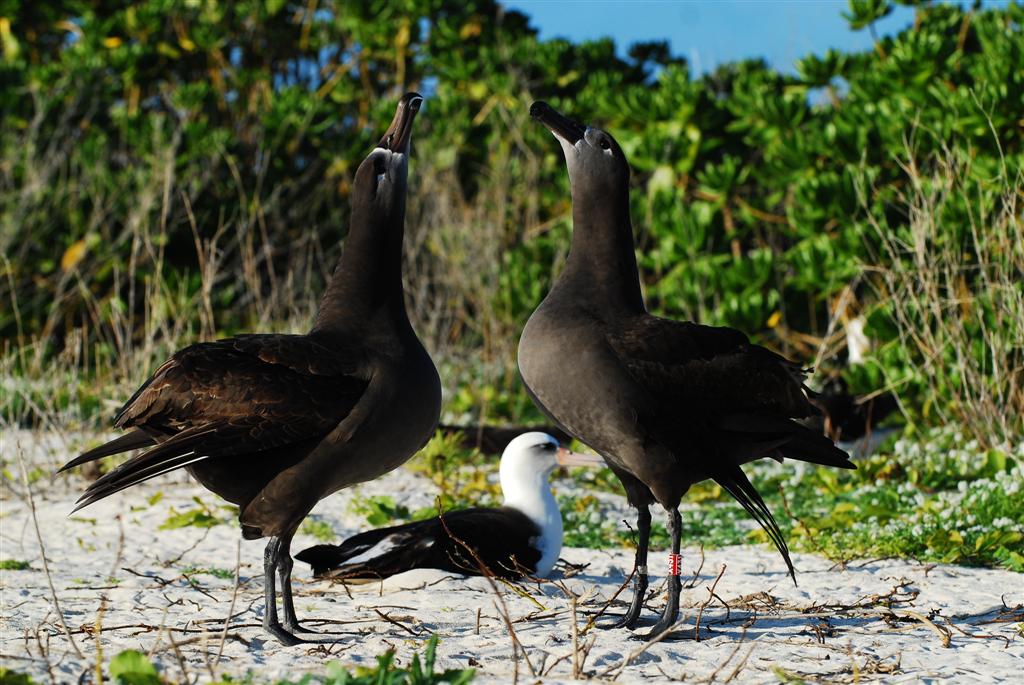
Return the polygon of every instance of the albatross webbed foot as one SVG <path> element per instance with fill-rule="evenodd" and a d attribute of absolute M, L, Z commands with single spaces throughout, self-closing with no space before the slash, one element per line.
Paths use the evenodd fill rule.
<path fill-rule="evenodd" d="M 301 644 L 305 641 L 287 630 L 278 622 L 269 625 L 265 620 L 264 625 L 264 630 L 272 637 L 285 646 L 292 646 Z"/>
<path fill-rule="evenodd" d="M 633 595 L 631 603 L 626 613 L 614 622 L 598 625 L 603 629 L 633 628 L 636 624 L 641 612 L 648 585 L 648 577 L 646 572 L 646 567 L 641 567 L 645 572 L 638 571 L 633 582 Z"/>
<path fill-rule="evenodd" d="M 287 646 L 299 644 L 336 644 L 341 642 L 352 635 L 339 633 L 325 633 L 313 631 L 300 627 L 292 631 L 283 627 L 279 627 L 279 633 L 271 633 L 280 641 Z M 287 635 L 292 642 L 286 642 L 282 639 L 281 635 Z"/>
<path fill-rule="evenodd" d="M 669 591 L 668 601 L 663 612 L 661 617 L 648 633 L 633 636 L 634 639 L 649 640 L 653 639 L 661 635 L 673 627 L 677 621 L 678 615 L 679 596 L 681 587 L 681 579 L 677 576 L 670 576 L 668 581 Z"/>

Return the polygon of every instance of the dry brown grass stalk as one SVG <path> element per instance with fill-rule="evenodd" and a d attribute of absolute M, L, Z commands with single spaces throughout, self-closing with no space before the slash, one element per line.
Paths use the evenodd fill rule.
<path fill-rule="evenodd" d="M 84 661 L 85 657 L 78 645 L 65 619 L 53 581 L 46 555 L 46 551 L 37 517 L 35 502 L 20 446 L 16 449 L 20 469 L 35 533 L 40 552 L 40 558 L 47 581 L 53 606 L 67 639 L 75 653 Z"/>
<path fill-rule="evenodd" d="M 924 171 L 909 142 L 902 166 L 908 182 L 897 202 L 909 212 L 906 229 L 895 229 L 871 212 L 866 213 L 882 248 L 875 265 L 868 270 L 883 302 L 897 328 L 898 344 L 908 357 L 910 376 L 924 387 L 927 397 L 921 411 L 934 414 L 943 422 L 954 422 L 984 446 L 1014 444 L 1024 433 L 1024 238 L 1020 201 L 1024 194 L 1024 170 L 999 169 L 995 178 L 980 182 L 967 155 L 948 150 Z M 898 388 L 907 378 L 889 378 L 889 383 Z"/>

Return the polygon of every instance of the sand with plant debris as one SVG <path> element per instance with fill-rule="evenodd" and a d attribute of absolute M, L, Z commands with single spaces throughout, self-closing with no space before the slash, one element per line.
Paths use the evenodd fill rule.
<path fill-rule="evenodd" d="M 39 682 L 73 682 L 124 648 L 149 652 L 169 681 L 199 680 L 254 671 L 258 679 L 324 672 L 325 662 L 373 666 L 377 655 L 394 648 L 398 664 L 406 664 L 434 632 L 440 636 L 438 668 L 476 668 L 479 682 L 510 682 L 516 673 L 525 682 L 560 682 L 574 677 L 630 681 L 691 681 L 774 682 L 787 676 L 832 682 L 948 680 L 952 682 L 1017 682 L 1024 657 L 1024 578 L 1011 572 L 888 560 L 863 562 L 842 568 L 814 555 L 795 554 L 799 586 L 792 586 L 776 553 L 769 548 L 735 547 L 705 553 L 691 546 L 684 551 L 686 579 L 680 628 L 663 642 L 647 646 L 625 630 L 589 630 L 588 621 L 616 592 L 631 564 L 631 551 L 563 550 L 566 565 L 551 582 L 491 587 L 484 578 L 456 578 L 440 572 L 422 571 L 349 589 L 310 580 L 307 567 L 296 566 L 297 608 L 309 627 L 344 633 L 338 645 L 283 648 L 262 634 L 262 543 L 241 541 L 234 524 L 160 530 L 172 514 L 195 510 L 198 496 L 215 519 L 226 516 L 217 499 L 181 475 L 163 477 L 66 517 L 85 481 L 76 474 L 51 479 L 47 474 L 83 445 L 81 438 L 8 431 L 0 446 L 6 471 L 0 519 L 0 559 L 27 562 L 26 570 L 2 570 L 2 666 L 30 674 Z M 436 489 L 429 480 L 401 469 L 377 481 L 321 502 L 313 514 L 343 536 L 366 526 L 364 518 L 351 512 L 353 498 L 382 493 L 397 496 L 410 508 L 430 506 Z M 19 464 L 25 465 L 59 613 L 56 609 Z M 515 660 L 499 594 L 522 650 Z M 656 592 L 645 615 L 651 621 L 664 598 Z M 299 534 L 293 550 L 318 542 L 311 535 Z M 623 504 L 610 501 L 608 516 L 619 516 Z M 579 487 L 568 481 L 555 484 L 561 493 Z"/>

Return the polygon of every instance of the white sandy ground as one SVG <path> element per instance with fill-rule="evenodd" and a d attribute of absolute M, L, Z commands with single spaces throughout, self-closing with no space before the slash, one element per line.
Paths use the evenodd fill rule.
<path fill-rule="evenodd" d="M 0 664 L 44 682 L 93 681 L 96 664 L 127 648 L 149 652 L 169 681 L 209 681 L 213 676 L 255 674 L 258 680 L 320 672 L 329 660 L 350 666 L 375 664 L 375 657 L 391 647 L 403 666 L 434 632 L 440 636 L 438 668 L 477 668 L 479 682 L 511 682 L 517 673 L 522 682 L 566 682 L 578 676 L 618 681 L 775 682 L 788 676 L 826 682 L 1019 682 L 1024 665 L 1024 577 L 1009 572 L 891 560 L 854 563 L 840 569 L 821 557 L 796 553 L 799 587 L 789 582 L 778 554 L 767 547 L 734 547 L 705 553 L 690 545 L 684 551 L 685 584 L 680 627 L 669 639 L 647 646 L 626 630 L 587 630 L 587 621 L 617 590 L 633 564 L 631 550 L 562 550 L 565 561 L 586 567 L 556 573 L 555 582 L 497 586 L 525 655 L 514 660 L 511 639 L 493 590 L 485 579 L 453 577 L 437 571 L 422 571 L 352 588 L 312 581 L 307 566 L 296 564 L 296 608 L 308 627 L 343 633 L 337 645 L 282 647 L 262 633 L 262 541 L 242 542 L 236 525 L 159 530 L 173 508 L 183 511 L 194 507 L 193 496 L 214 507 L 221 502 L 182 474 L 162 477 L 66 517 L 85 481 L 76 474 L 38 478 L 31 486 L 40 533 L 60 609 L 75 642 L 71 645 L 56 611 L 19 466 L 50 472 L 84 445 L 82 438 L 7 431 L 0 444 L 5 469 L 16 478 L 0 492 L 0 558 L 28 561 L 28 570 L 1 572 Z M 376 481 L 331 497 L 313 512 L 342 536 L 366 527 L 365 519 L 350 512 L 354 497 L 387 493 L 411 508 L 430 506 L 436 488 L 428 480 L 402 469 Z M 189 569 L 237 569 L 240 583 Z M 645 613 L 648 626 L 665 599 L 657 591 Z M 295 538 L 293 552 L 318 541 L 302 533 Z M 612 501 L 608 516 L 621 516 L 624 504 Z M 555 483 L 561 493 L 576 488 L 569 480 Z M 577 603 L 575 650 L 571 595 Z M 146 500 L 159 491 L 164 498 L 150 507 Z M 662 566 L 663 553 L 653 554 L 652 568 Z M 701 641 L 692 639 L 699 619 Z"/>

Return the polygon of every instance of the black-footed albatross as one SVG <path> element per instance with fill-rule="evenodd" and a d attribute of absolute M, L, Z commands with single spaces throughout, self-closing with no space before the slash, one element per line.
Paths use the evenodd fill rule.
<path fill-rule="evenodd" d="M 562 517 L 548 480 L 557 465 L 603 465 L 603 460 L 597 454 L 578 454 L 560 446 L 556 438 L 541 432 L 529 432 L 517 436 L 505 448 L 500 461 L 500 482 L 504 497 L 503 506 L 498 508 L 477 507 L 453 511 L 430 519 L 363 532 L 349 538 L 338 545 L 318 545 L 297 553 L 295 559 L 311 564 L 316 577 L 342 579 L 380 579 L 417 568 L 430 568 L 467 575 L 481 575 L 480 563 L 493 575 L 510 579 L 527 577 L 544 578 L 551 572 L 560 554 L 563 536 Z"/>
<path fill-rule="evenodd" d="M 428 441 L 439 421 L 441 390 L 436 368 L 411 327 L 404 304 L 401 265 L 408 160 L 413 120 L 423 100 L 419 94 L 403 95 L 387 133 L 357 169 L 351 193 L 351 221 L 342 256 L 321 301 L 313 329 L 306 335 L 258 334 L 187 346 L 166 361 L 120 410 L 113 424 L 130 432 L 69 462 L 62 470 L 109 455 L 155 445 L 96 480 L 81 497 L 76 510 L 130 486 L 183 466 L 204 486 L 237 506 L 244 538 L 270 537 L 264 554 L 265 629 L 283 644 L 338 639 L 304 630 L 297 621 L 292 599 L 290 542 L 298 525 L 319 500 L 342 488 L 378 477 L 402 464 Z M 274 573 L 281 584 L 283 622 L 278 621 Z"/>
<path fill-rule="evenodd" d="M 612 627 L 633 627 L 640 613 L 648 582 L 647 555 L 651 518 L 648 505 L 658 502 L 668 511 L 672 549 L 669 559 L 669 598 L 662 615 L 648 636 L 658 635 L 673 626 L 678 613 L 681 521 L 677 506 L 690 485 L 711 478 L 732 495 L 767 532 L 794 574 L 786 543 L 769 510 L 740 467 L 761 457 L 788 458 L 853 469 L 848 457 L 827 438 L 792 420 L 817 413 L 808 398 L 802 366 L 750 341 L 738 330 L 670 320 L 648 314 L 641 294 L 629 210 L 629 165 L 620 147 L 608 133 L 573 122 L 542 102 L 535 102 L 530 113 L 554 134 L 566 156 L 573 206 L 573 238 L 566 266 L 525 327 L 518 350 L 519 369 L 528 391 L 542 411 L 566 431 L 601 454 L 623 484 L 630 504 L 638 509 L 638 541 L 633 601 L 625 616 Z"/>

